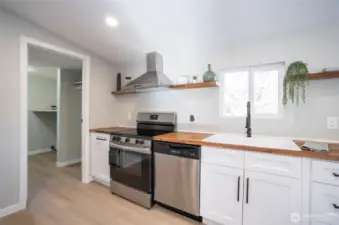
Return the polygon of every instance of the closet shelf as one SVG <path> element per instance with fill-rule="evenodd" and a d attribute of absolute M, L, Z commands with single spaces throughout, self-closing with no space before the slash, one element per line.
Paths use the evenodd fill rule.
<path fill-rule="evenodd" d="M 50 113 L 57 112 L 57 110 L 55 109 L 47 109 L 43 110 L 32 110 L 32 112 L 37 113 Z"/>

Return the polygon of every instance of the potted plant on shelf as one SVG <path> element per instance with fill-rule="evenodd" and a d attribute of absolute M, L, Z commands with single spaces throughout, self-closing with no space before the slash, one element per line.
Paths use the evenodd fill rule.
<path fill-rule="evenodd" d="M 299 93 L 300 95 L 301 93 L 303 102 L 304 104 L 306 100 L 306 90 L 308 83 L 309 78 L 309 74 L 307 66 L 307 64 L 301 61 L 297 61 L 292 63 L 288 66 L 284 79 L 283 84 L 283 103 L 285 106 L 288 102 L 288 100 L 291 100 L 293 104 L 295 101 L 297 105 L 299 105 L 300 99 Z"/>

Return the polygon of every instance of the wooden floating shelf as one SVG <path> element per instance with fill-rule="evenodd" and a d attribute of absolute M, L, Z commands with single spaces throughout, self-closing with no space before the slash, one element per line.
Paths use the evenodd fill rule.
<path fill-rule="evenodd" d="M 172 85 L 171 88 L 176 89 L 190 89 L 201 88 L 218 87 L 219 85 L 220 84 L 216 81 L 211 82 L 195 83 L 186 84 Z"/>
<path fill-rule="evenodd" d="M 330 79 L 339 78 L 339 71 L 334 71 L 330 72 L 326 72 L 314 73 L 309 74 L 309 80 L 315 80 L 326 79 Z"/>
<path fill-rule="evenodd" d="M 187 84 L 183 84 L 173 85 L 168 89 L 177 90 L 188 89 L 207 88 L 214 87 L 218 87 L 219 85 L 218 81 L 214 81 L 212 82 L 195 83 Z M 309 80 L 313 80 L 330 79 L 339 78 L 339 71 L 332 71 L 330 72 L 325 72 L 313 73 L 309 74 Z M 139 92 L 131 91 L 112 91 L 111 93 L 115 95 L 121 95 L 137 93 Z"/>
<path fill-rule="evenodd" d="M 137 93 L 134 91 L 112 91 L 111 94 L 118 95 L 123 95 Z"/>
<path fill-rule="evenodd" d="M 173 85 L 168 89 L 171 90 L 175 90 L 192 89 L 203 88 L 218 87 L 219 85 L 220 84 L 216 81 L 212 81 L 214 82 L 209 82 L 197 83 L 185 84 Z M 111 93 L 115 95 L 123 95 L 137 93 L 139 92 L 131 91 L 112 91 Z"/>

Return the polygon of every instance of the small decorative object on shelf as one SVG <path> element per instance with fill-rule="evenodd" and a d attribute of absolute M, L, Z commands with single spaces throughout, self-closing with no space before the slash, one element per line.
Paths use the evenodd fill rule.
<path fill-rule="evenodd" d="M 203 81 L 205 82 L 209 82 L 216 81 L 216 74 L 212 71 L 211 66 L 211 64 L 208 64 L 208 72 L 207 70 L 203 76 Z"/>
<path fill-rule="evenodd" d="M 290 99 L 293 104 L 295 101 L 298 106 L 299 104 L 299 96 L 301 90 L 302 94 L 302 97 L 304 104 L 306 100 L 306 90 L 308 83 L 309 78 L 309 74 L 307 66 L 307 64 L 301 61 L 298 61 L 294 62 L 289 65 L 284 78 L 283 85 L 283 97 L 282 101 L 285 106 Z"/>
<path fill-rule="evenodd" d="M 192 83 L 197 83 L 197 78 L 198 80 L 197 76 L 193 76 Z"/>
<path fill-rule="evenodd" d="M 339 72 L 339 66 L 337 66 L 335 67 L 325 68 L 322 70 L 320 71 L 323 72 Z"/>
<path fill-rule="evenodd" d="M 123 86 L 127 85 L 132 79 L 132 77 L 125 77 L 124 80 L 125 78 L 124 85 Z"/>
<path fill-rule="evenodd" d="M 189 76 L 183 75 L 177 78 L 177 84 L 188 84 L 189 82 Z"/>
<path fill-rule="evenodd" d="M 117 76 L 116 90 L 119 91 L 121 90 L 121 73 L 118 73 Z"/>

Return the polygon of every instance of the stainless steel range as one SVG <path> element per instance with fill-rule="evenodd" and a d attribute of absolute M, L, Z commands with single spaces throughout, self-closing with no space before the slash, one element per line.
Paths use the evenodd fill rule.
<path fill-rule="evenodd" d="M 126 130 L 111 134 L 109 155 L 110 173 L 111 180 L 110 185 L 111 192 L 141 205 L 147 208 L 151 208 L 152 204 L 153 176 L 153 166 L 152 137 L 158 135 L 175 131 L 176 127 L 176 113 L 138 113 L 137 118 L 137 129 Z"/>

